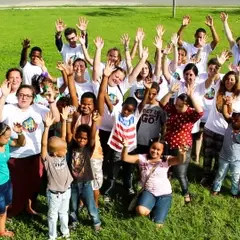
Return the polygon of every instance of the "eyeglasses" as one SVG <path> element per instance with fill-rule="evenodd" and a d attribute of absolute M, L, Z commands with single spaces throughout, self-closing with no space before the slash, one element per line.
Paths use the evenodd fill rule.
<path fill-rule="evenodd" d="M 33 98 L 33 95 L 23 94 L 24 93 L 20 93 L 17 95 L 19 98 L 23 98 L 26 97 L 26 99 L 30 99 Z"/>

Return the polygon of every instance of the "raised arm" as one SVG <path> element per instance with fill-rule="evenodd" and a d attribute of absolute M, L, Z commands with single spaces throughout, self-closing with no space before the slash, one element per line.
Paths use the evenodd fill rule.
<path fill-rule="evenodd" d="M 128 149 L 127 149 L 128 147 L 127 140 L 123 139 L 123 143 L 122 141 L 123 147 L 121 157 L 124 162 L 132 163 L 135 164 L 133 163 L 138 163 L 139 159 L 139 155 L 129 155 L 128 153 Z"/>
<path fill-rule="evenodd" d="M 62 111 L 61 115 L 62 119 L 61 130 L 61 136 L 62 140 L 66 141 L 67 129 L 67 122 L 69 115 L 70 111 L 70 107 L 68 106 L 67 106 L 63 108 Z"/>
<path fill-rule="evenodd" d="M 61 87 L 60 85 L 59 92 L 62 93 L 63 93 L 67 87 L 68 86 L 68 82 L 67 75 L 65 70 L 64 63 L 59 61 L 60 62 L 57 62 L 56 68 L 60 71 L 61 71 L 62 76 L 63 80 L 63 83 Z"/>
<path fill-rule="evenodd" d="M 187 15 L 183 17 L 182 24 L 180 28 L 177 33 L 179 37 L 178 40 L 178 45 L 181 46 L 183 45 L 183 30 L 189 25 L 190 21 L 190 16 Z"/>
<path fill-rule="evenodd" d="M 219 41 L 219 38 L 214 26 L 213 17 L 209 15 L 206 18 L 205 24 L 209 27 L 212 35 L 212 39 L 213 39 L 210 45 L 211 45 L 211 49 L 214 50 Z"/>
<path fill-rule="evenodd" d="M 55 119 L 50 111 L 46 115 L 44 122 L 44 131 L 42 136 L 41 147 L 41 155 L 42 159 L 45 159 L 47 155 L 48 151 L 47 149 L 48 141 L 48 137 L 50 126 L 54 123 Z"/>
<path fill-rule="evenodd" d="M 79 39 L 79 41 L 81 45 L 85 59 L 92 67 L 93 65 L 93 58 L 91 58 L 88 52 L 86 45 L 86 40 L 85 36 L 81 36 Z"/>
<path fill-rule="evenodd" d="M 178 155 L 176 156 L 169 156 L 167 162 L 168 160 L 168 164 L 172 166 L 184 163 L 186 159 L 186 152 L 188 151 L 189 147 L 187 146 L 183 146 L 179 148 L 178 151 Z"/>
<path fill-rule="evenodd" d="M 62 50 L 63 43 L 62 38 L 62 33 L 66 27 L 66 23 L 65 25 L 62 19 L 57 19 L 55 23 L 56 30 L 55 37 L 55 44 L 59 52 L 63 51 Z"/>
<path fill-rule="evenodd" d="M 235 41 L 233 37 L 232 32 L 229 26 L 228 21 L 228 14 L 227 14 L 223 12 L 221 12 L 220 17 L 223 23 L 224 27 L 225 34 L 229 43 L 230 47 L 231 50 L 232 48 L 236 42 Z"/>
<path fill-rule="evenodd" d="M 6 80 L 2 83 L 1 88 L 1 90 L 2 94 L 0 98 L 0 120 L 1 122 L 3 117 L 2 113 L 3 115 L 3 110 L 6 100 L 7 96 L 10 94 L 11 90 L 11 82 L 7 80 Z"/>
<path fill-rule="evenodd" d="M 168 60 L 167 56 L 170 54 L 171 50 L 171 45 L 168 45 L 168 47 L 167 45 L 163 51 L 162 64 L 162 68 L 163 74 L 165 78 L 168 82 L 169 83 L 170 83 L 171 77 L 171 75 L 169 71 L 169 67 Z"/>
<path fill-rule="evenodd" d="M 25 145 L 26 144 L 26 140 L 24 135 L 23 132 L 23 126 L 19 123 L 14 123 L 13 130 L 13 131 L 17 133 L 18 137 L 19 138 L 15 139 L 12 140 L 10 145 L 13 147 L 20 147 Z"/>
<path fill-rule="evenodd" d="M 84 17 L 79 17 L 79 21 L 77 25 L 76 23 L 77 28 L 80 30 L 80 36 L 84 38 L 85 40 L 85 48 L 88 48 L 88 38 L 87 29 L 89 21 Z"/>
<path fill-rule="evenodd" d="M 162 70 L 162 65 L 161 67 L 162 59 L 162 38 L 158 36 L 155 37 L 155 42 L 153 44 L 155 45 L 156 49 L 156 62 L 155 66 L 154 75 L 155 75 L 157 79 L 161 76 Z"/>
<path fill-rule="evenodd" d="M 106 66 L 104 70 L 102 82 L 101 82 L 98 95 L 97 102 L 98 111 L 101 117 L 104 113 L 104 107 L 106 90 L 107 90 L 109 76 L 110 76 L 114 68 L 114 64 L 110 62 L 107 62 Z M 108 105 L 109 110 L 111 113 L 113 108 L 112 104 L 110 105 L 107 104 L 110 104 L 111 103 L 106 104 Z"/>
<path fill-rule="evenodd" d="M 136 66 L 134 68 L 131 73 L 128 77 L 128 81 L 130 85 L 134 83 L 136 81 L 137 77 L 141 71 L 144 66 L 145 63 L 148 57 L 148 48 L 144 48 L 142 54 L 142 56 L 140 60 Z"/>
<path fill-rule="evenodd" d="M 138 110 L 140 114 L 141 113 L 145 106 L 148 100 L 149 94 L 149 92 L 151 88 L 152 84 L 152 80 L 150 78 L 147 83 L 145 80 L 144 84 L 145 88 L 144 93 L 144 97 L 143 99 L 138 106 Z"/>
<path fill-rule="evenodd" d="M 194 91 L 195 89 L 193 85 L 188 85 L 187 87 L 186 94 L 188 95 L 192 102 L 192 104 L 194 108 L 197 113 L 202 113 L 203 111 L 203 109 L 199 102 L 194 95 Z"/>
<path fill-rule="evenodd" d="M 168 104 L 170 99 L 174 93 L 178 92 L 179 88 L 180 88 L 180 84 L 177 82 L 173 84 L 169 92 L 161 99 L 160 103 L 163 107 L 167 105 Z"/>
<path fill-rule="evenodd" d="M 224 95 L 223 102 L 224 100 L 223 109 L 222 113 L 226 121 L 229 122 L 231 121 L 231 115 L 233 110 L 232 107 L 232 97 L 228 96 L 229 97 L 225 96 Z"/>
<path fill-rule="evenodd" d="M 24 39 L 22 43 L 22 48 L 20 62 L 19 64 L 22 69 L 25 65 L 26 65 L 28 56 L 27 54 L 28 50 L 29 47 L 30 49 L 30 40 L 28 39 Z"/>
<path fill-rule="evenodd" d="M 174 73 L 176 71 L 178 64 L 178 44 L 177 46 L 178 41 L 178 37 L 177 33 L 174 33 L 171 38 L 171 43 L 173 47 L 173 61 L 171 63 L 171 71 Z"/>
<path fill-rule="evenodd" d="M 55 123 L 59 122 L 60 120 L 60 114 L 56 104 L 55 98 L 56 94 L 53 88 L 48 88 L 46 98 L 49 104 L 49 108 L 51 112 L 54 119 L 55 119 Z"/>
<path fill-rule="evenodd" d="M 145 35 L 144 30 L 143 32 L 143 28 L 138 28 L 137 31 L 136 38 L 138 41 L 138 50 L 139 58 L 142 58 L 143 48 L 143 42 Z"/>
<path fill-rule="evenodd" d="M 133 69 L 131 56 L 129 51 L 129 47 L 130 39 L 128 35 L 129 34 L 123 34 L 121 37 L 121 42 L 123 45 L 125 53 L 125 56 L 127 68 L 127 74 L 130 74 L 131 73 Z"/>
<path fill-rule="evenodd" d="M 131 50 L 130 54 L 132 61 L 134 59 L 138 48 L 138 39 L 136 35 L 135 38 L 134 44 Z"/>
<path fill-rule="evenodd" d="M 100 71 L 101 55 L 102 49 L 104 45 L 104 42 L 102 38 L 101 37 L 97 37 L 94 41 L 96 48 L 93 64 L 92 80 L 94 81 L 98 81 L 101 76 L 102 73 Z"/>
<path fill-rule="evenodd" d="M 94 150 L 95 144 L 95 140 L 97 128 L 97 123 L 100 119 L 100 116 L 97 111 L 94 111 L 92 115 L 92 121 L 91 130 L 91 134 L 90 145 L 93 150 Z"/>

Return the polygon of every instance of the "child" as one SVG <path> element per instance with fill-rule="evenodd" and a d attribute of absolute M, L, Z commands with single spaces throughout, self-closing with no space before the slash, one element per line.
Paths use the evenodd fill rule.
<path fill-rule="evenodd" d="M 225 117 L 228 122 L 228 127 L 225 132 L 224 137 L 223 145 L 219 155 L 219 165 L 217 173 L 213 185 L 213 195 L 217 195 L 220 191 L 223 181 L 229 169 L 231 174 L 231 184 L 232 182 L 231 191 L 233 197 L 238 197 L 239 191 L 240 169 L 240 159 L 239 155 L 240 149 L 240 113 L 233 112 L 232 117 L 226 117 L 226 114 L 223 113 Z"/>
<path fill-rule="evenodd" d="M 121 112 L 117 108 L 113 106 L 106 91 L 107 90 L 108 78 L 113 70 L 114 65 L 112 63 L 108 62 L 104 70 L 104 74 L 102 82 L 100 88 L 98 98 L 98 108 L 101 116 L 104 112 L 104 105 L 105 101 L 113 120 L 113 126 L 110 137 L 109 136 L 108 144 L 111 148 L 110 152 L 111 156 L 109 159 L 112 161 L 110 167 L 111 168 L 108 174 L 108 185 L 107 189 L 104 194 L 105 195 L 104 199 L 106 202 L 110 201 L 110 192 L 113 190 L 115 182 L 122 164 L 121 157 L 121 152 L 123 146 L 121 142 L 123 138 L 127 138 L 129 143 L 129 152 L 133 151 L 137 147 L 136 126 L 138 121 L 141 115 L 140 114 L 148 98 L 149 90 L 151 84 L 144 83 L 146 88 L 144 98 L 137 108 L 137 100 L 132 97 L 128 97 L 123 104 Z M 132 165 L 128 164 L 123 164 L 124 172 L 124 185 L 128 192 L 128 194 L 133 194 L 134 192 L 132 188 Z"/>
<path fill-rule="evenodd" d="M 11 134 L 11 130 L 9 126 L 4 123 L 0 123 L 0 237 L 14 237 L 14 233 L 10 231 L 6 230 L 5 226 L 8 206 L 11 204 L 12 200 L 12 186 L 10 178 L 10 175 L 7 163 L 10 157 L 10 146 L 13 147 L 20 147 L 25 145 L 25 137 L 22 132 L 22 126 L 19 124 L 14 124 L 13 130 L 18 134 L 18 138 L 16 139 L 10 139 Z"/>
<path fill-rule="evenodd" d="M 100 220 L 98 210 L 94 201 L 94 196 L 92 187 L 91 182 L 93 179 L 93 175 L 90 160 L 92 156 L 94 150 L 95 144 L 96 126 L 96 122 L 99 118 L 98 114 L 95 111 L 92 115 L 92 123 L 90 128 L 88 124 L 83 124 L 77 127 L 73 135 L 71 128 L 71 121 L 69 118 L 68 131 L 68 136 L 67 138 L 70 144 L 70 160 L 69 164 L 72 175 L 74 180 L 71 186 L 72 193 L 71 194 L 71 208 L 70 215 L 72 223 L 72 229 L 76 228 L 78 221 L 78 215 L 79 203 L 80 199 L 82 199 L 92 219 L 95 231 L 99 231 L 101 223 Z"/>
<path fill-rule="evenodd" d="M 54 136 L 48 140 L 48 135 L 50 126 L 54 123 L 54 119 L 50 113 L 47 114 L 45 121 L 45 127 L 44 132 L 42 138 L 42 145 L 41 154 L 43 161 L 47 174 L 48 182 L 47 189 L 48 211 L 48 216 L 49 238 L 52 240 L 57 238 L 57 224 L 58 214 L 60 221 L 62 236 L 69 239 L 70 235 L 68 225 L 68 214 L 71 191 L 70 185 L 73 179 L 69 170 L 66 159 L 67 148 L 67 144 L 65 140 L 66 134 L 66 122 L 68 115 L 68 109 L 64 107 L 62 115 L 63 122 L 62 123 L 62 134 L 61 138 Z"/>

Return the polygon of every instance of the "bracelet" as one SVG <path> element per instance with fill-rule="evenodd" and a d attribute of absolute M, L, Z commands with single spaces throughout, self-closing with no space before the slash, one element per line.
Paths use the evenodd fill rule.
<path fill-rule="evenodd" d="M 19 137 L 20 136 L 23 135 L 23 132 L 19 132 L 21 133 L 17 133 Z"/>
<path fill-rule="evenodd" d="M 54 101 L 48 101 L 49 104 L 55 103 L 55 99 Z"/>

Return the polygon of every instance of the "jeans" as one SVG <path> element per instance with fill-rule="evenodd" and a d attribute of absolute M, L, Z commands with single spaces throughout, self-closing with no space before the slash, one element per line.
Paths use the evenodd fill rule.
<path fill-rule="evenodd" d="M 48 212 L 48 219 L 49 235 L 49 239 L 56 239 L 57 237 L 57 223 L 58 217 L 59 215 L 60 223 L 60 229 L 63 235 L 68 235 L 69 233 L 68 222 L 69 218 L 68 214 L 70 198 L 71 193 L 71 189 L 69 188 L 66 192 L 62 193 L 57 193 L 59 194 L 51 193 L 48 189 L 47 192 Z"/>
<path fill-rule="evenodd" d="M 189 149 L 186 153 L 186 159 L 184 163 L 173 166 L 173 170 L 180 184 L 182 190 L 182 194 L 183 196 L 187 196 L 189 194 L 188 191 L 188 183 L 187 172 L 189 164 L 191 160 L 191 148 L 189 148 Z M 170 149 L 170 155 L 175 156 L 177 156 L 177 149 Z"/>
<path fill-rule="evenodd" d="M 122 165 L 123 169 L 123 184 L 125 189 L 127 190 L 132 189 L 132 184 L 134 164 L 132 164 L 125 162 L 121 160 L 121 154 L 122 153 L 111 150 L 111 160 L 110 171 L 108 175 L 108 179 L 107 187 L 104 193 L 104 195 L 111 195 L 112 192 L 115 186 L 115 183 L 120 171 Z"/>
<path fill-rule="evenodd" d="M 172 195 L 170 193 L 169 195 L 155 196 L 151 193 L 148 191 L 144 190 L 138 199 L 137 206 L 143 206 L 150 210 L 151 212 L 152 219 L 155 223 L 162 224 L 163 224 L 166 218 L 168 213 L 171 206 L 172 199 Z"/>
<path fill-rule="evenodd" d="M 78 220 L 78 216 L 79 202 L 82 197 L 84 203 L 93 222 L 94 227 L 95 226 L 99 226 L 101 224 L 99 216 L 98 210 L 95 204 L 92 186 L 90 181 L 86 181 L 88 182 L 73 182 L 71 185 L 71 208 L 70 217 L 72 222 L 77 222 Z"/>
<path fill-rule="evenodd" d="M 225 160 L 221 158 L 219 158 L 219 166 L 216 177 L 213 184 L 213 191 L 218 192 L 220 191 L 222 184 L 222 183 L 224 179 L 227 174 L 229 168 L 231 175 L 231 191 L 232 195 L 238 195 L 239 191 L 240 170 L 240 161 L 230 162 Z"/>

